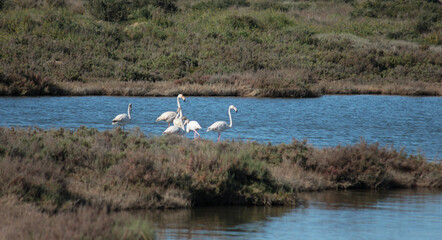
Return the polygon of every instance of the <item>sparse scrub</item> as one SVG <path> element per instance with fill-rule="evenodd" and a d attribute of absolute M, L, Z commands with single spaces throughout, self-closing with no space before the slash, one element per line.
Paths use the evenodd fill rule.
<path fill-rule="evenodd" d="M 101 132 L 83 127 L 76 130 L 58 129 L 49 130 L 12 128 L 0 128 L 0 217 L 2 221 L 0 228 L 0 238 L 28 238 L 43 239 L 62 238 L 151 239 L 155 236 L 149 223 L 136 218 L 128 212 L 115 210 L 162 208 L 186 208 L 194 206 L 229 204 L 264 205 L 298 205 L 303 202 L 296 195 L 300 192 L 333 189 L 378 189 L 423 187 L 428 188 L 442 188 L 442 166 L 440 162 L 428 162 L 423 156 L 408 155 L 403 152 L 362 141 L 358 144 L 319 149 L 295 140 L 291 144 L 269 145 L 252 142 L 225 142 L 217 143 L 206 140 L 195 141 L 177 136 L 161 137 L 146 137 L 138 128 L 129 133 L 117 129 Z"/>
<path fill-rule="evenodd" d="M 110 15 L 106 17 L 106 8 L 99 4 L 101 0 L 82 1 L 76 0 L 52 1 L 12 1 L 5 1 L 0 16 L 0 72 L 6 76 L 22 73 L 40 75 L 62 89 L 64 94 L 71 95 L 98 94 L 117 94 L 146 96 L 169 95 L 179 88 L 195 94 L 247 96 L 302 97 L 307 96 L 288 89 L 301 88 L 318 94 L 350 92 L 346 89 L 337 88 L 358 81 L 358 86 L 352 86 L 352 93 L 365 93 L 358 90 L 363 82 L 366 88 L 375 88 L 374 92 L 386 94 L 407 94 L 440 95 L 441 67 L 440 4 L 426 1 L 384 1 L 310 1 L 286 2 L 238 1 L 222 0 L 185 2 L 144 0 L 130 1 L 114 0 L 105 2 L 119 9 L 108 11 Z M 264 75 L 272 78 L 262 80 L 270 89 L 249 90 L 257 85 L 241 82 L 215 87 L 211 82 L 201 83 L 198 79 L 203 75 L 215 79 L 219 76 L 234 77 L 239 81 L 248 79 L 250 75 Z M 391 86 L 398 86 L 402 89 L 412 89 L 416 84 L 429 85 L 430 90 L 408 91 L 396 91 Z M 299 84 L 305 80 L 292 77 L 307 74 L 313 79 L 307 84 Z M 376 9 L 376 19 L 365 13 L 370 9 Z M 132 88 L 126 91 L 111 87 L 116 85 Z M 9 91 L 1 90 L 0 95 L 12 95 Z M 389 7 L 392 3 L 398 12 L 391 12 Z M 276 74 L 285 73 L 281 78 L 271 77 Z M 334 88 L 322 88 L 332 83 Z M 93 8 L 105 15 L 95 14 Z M 39 94 L 50 94 L 40 90 Z M 422 8 L 416 6 L 422 2 Z"/>
<path fill-rule="evenodd" d="M 32 203 L 49 212 L 54 212 L 75 207 L 79 203 L 100 208 L 105 207 L 113 209 L 166 208 L 187 207 L 206 204 L 254 204 L 263 205 L 296 204 L 295 192 L 339 188 L 368 188 L 423 187 L 442 188 L 442 168 L 440 164 L 427 162 L 422 156 L 409 156 L 403 152 L 362 142 L 353 146 L 339 146 L 335 148 L 316 149 L 303 142 L 273 146 L 254 143 L 234 142 L 216 143 L 204 140 L 197 142 L 178 137 L 163 137 L 147 138 L 137 129 L 129 134 L 117 130 L 101 132 L 82 127 L 75 131 L 62 129 L 45 131 L 37 129 L 16 129 L 2 128 L 0 132 L 1 197 L 14 196 L 22 201 Z M 406 175 L 407 182 L 402 181 Z"/>
<path fill-rule="evenodd" d="M 192 9 L 196 10 L 215 9 L 225 9 L 231 7 L 246 7 L 250 6 L 250 3 L 246 0 L 210 0 L 208 1 L 203 1 L 199 3 L 192 5 Z"/>
<path fill-rule="evenodd" d="M 122 21 L 126 20 L 129 14 L 129 10 L 130 2 L 127 0 L 86 0 L 86 7 L 90 12 L 93 15 L 97 18 L 101 20 L 109 21 L 114 22 Z"/>
<path fill-rule="evenodd" d="M 16 75 L 18 74 L 5 75 L 0 72 L 0 95 L 19 96 L 26 96 L 49 95 L 63 95 L 64 91 L 54 83 L 44 78 L 40 75 L 30 74 L 24 74 Z"/>

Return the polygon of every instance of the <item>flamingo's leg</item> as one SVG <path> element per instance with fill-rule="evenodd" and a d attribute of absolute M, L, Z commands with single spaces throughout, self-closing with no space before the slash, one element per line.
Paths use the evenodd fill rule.
<path fill-rule="evenodd" d="M 220 138 L 221 134 L 219 132 L 218 134 L 218 142 L 220 142 Z"/>
<path fill-rule="evenodd" d="M 195 129 L 196 134 L 198 134 L 198 139 L 200 136 L 200 135 Z"/>

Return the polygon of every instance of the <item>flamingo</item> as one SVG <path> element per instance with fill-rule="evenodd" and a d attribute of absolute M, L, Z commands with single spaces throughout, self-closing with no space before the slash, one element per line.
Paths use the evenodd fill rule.
<path fill-rule="evenodd" d="M 169 125 L 170 128 L 170 123 L 174 120 L 177 115 L 177 112 L 180 111 L 181 108 L 179 100 L 180 98 L 184 100 L 183 101 L 184 103 L 186 99 L 185 98 L 182 93 L 177 96 L 177 102 L 178 108 L 176 112 L 172 111 L 168 111 L 161 114 L 156 120 L 156 122 L 162 121 L 166 121 Z"/>
<path fill-rule="evenodd" d="M 184 124 L 182 120 L 182 118 L 183 118 L 181 109 L 179 107 L 178 112 L 178 113 L 173 120 L 173 126 L 169 126 L 163 133 L 165 135 L 169 135 L 173 134 L 184 135 Z"/>
<path fill-rule="evenodd" d="M 188 118 L 184 116 L 183 117 L 182 109 L 180 108 L 178 108 L 177 113 L 178 113 L 173 120 L 173 124 L 174 126 L 178 126 L 179 128 L 180 124 L 184 124 L 182 122 Z"/>
<path fill-rule="evenodd" d="M 186 132 L 189 133 L 189 131 L 194 131 L 194 139 L 196 138 L 196 134 L 198 134 L 198 139 L 200 136 L 200 134 L 196 131 L 202 128 L 201 127 L 200 124 L 196 121 L 192 120 L 194 121 L 189 121 L 189 119 L 187 119 L 184 124 L 186 125 L 187 124 L 186 128 Z"/>
<path fill-rule="evenodd" d="M 163 133 L 163 135 L 171 135 L 173 134 L 184 135 L 185 131 L 184 133 L 184 126 L 171 126 L 167 128 Z"/>
<path fill-rule="evenodd" d="M 232 127 L 233 123 L 231 114 L 230 110 L 232 109 L 236 112 L 238 112 L 237 108 L 233 105 L 230 105 L 228 109 L 228 113 L 230 121 L 230 125 L 229 125 L 224 121 L 218 121 L 212 124 L 207 130 L 207 132 L 211 131 L 215 131 L 218 132 L 218 143 L 220 140 L 221 132 L 222 132 Z"/>
<path fill-rule="evenodd" d="M 126 115 L 125 113 L 117 115 L 112 121 L 112 125 L 116 125 L 123 126 L 123 132 L 124 130 L 124 126 L 131 121 L 131 116 L 132 104 L 129 104 L 128 107 L 128 112 Z"/>

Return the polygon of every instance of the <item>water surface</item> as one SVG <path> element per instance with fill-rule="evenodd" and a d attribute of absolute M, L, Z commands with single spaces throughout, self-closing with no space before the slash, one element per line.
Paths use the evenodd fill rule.
<path fill-rule="evenodd" d="M 148 218 L 153 222 L 159 239 L 315 239 L 339 239 L 343 240 L 364 239 L 439 239 L 442 233 L 442 192 L 427 190 L 397 190 L 393 191 L 335 191 L 300 195 L 308 200 L 306 205 L 300 208 L 282 207 L 245 207 L 235 206 L 198 208 L 189 210 L 176 210 L 147 212 L 140 215 L 144 218 Z"/>
<path fill-rule="evenodd" d="M 200 131 L 203 138 L 216 140 L 216 133 L 204 131 L 214 122 L 220 120 L 229 121 L 227 110 L 232 103 L 239 109 L 238 113 L 232 113 L 233 127 L 222 134 L 222 139 L 247 140 L 276 144 L 290 143 L 294 137 L 299 140 L 306 139 L 315 146 L 322 147 L 359 143 L 362 138 L 370 143 L 379 142 L 381 146 L 391 145 L 397 149 L 404 148 L 409 153 L 421 152 L 431 159 L 440 158 L 442 146 L 442 97 L 409 97 L 393 96 L 353 95 L 351 96 L 327 96 L 311 99 L 240 98 L 224 97 L 187 97 L 187 101 L 181 105 L 185 115 L 192 120 L 197 120 L 204 130 Z M 168 127 L 165 122 L 158 123 L 154 120 L 165 111 L 177 110 L 176 98 L 126 97 L 115 97 L 93 96 L 91 97 L 30 97 L 16 98 L 6 97 L 0 98 L 0 126 L 37 126 L 43 128 L 55 128 L 59 127 L 76 128 L 83 125 L 101 130 L 112 129 L 111 121 L 118 114 L 127 112 L 127 104 L 133 103 L 132 122 L 128 128 L 139 127 L 147 135 L 160 135 Z M 187 137 L 194 137 L 191 132 Z"/>

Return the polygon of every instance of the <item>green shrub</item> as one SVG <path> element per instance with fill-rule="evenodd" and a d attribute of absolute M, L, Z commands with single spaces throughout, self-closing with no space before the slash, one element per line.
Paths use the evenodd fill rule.
<path fill-rule="evenodd" d="M 269 9 L 286 12 L 290 10 L 290 6 L 287 4 L 282 3 L 278 2 L 264 1 L 258 1 L 253 4 L 253 9 L 257 10 L 257 11 Z"/>
<path fill-rule="evenodd" d="M 144 8 L 145 7 L 149 6 L 153 6 L 161 9 L 167 12 L 171 13 L 176 12 L 179 10 L 176 4 L 177 0 L 133 0 L 132 3 L 132 9 Z"/>
<path fill-rule="evenodd" d="M 11 7 L 26 8 L 31 8 L 50 7 L 55 7 L 59 8 L 68 6 L 67 5 L 67 0 L 0 0 L 0 8 L 1 10 L 3 6 Z"/>
<path fill-rule="evenodd" d="M 385 17 L 392 18 L 409 19 L 413 19 L 423 17 L 429 17 L 433 23 L 439 21 L 442 16 L 442 8 L 441 4 L 433 3 L 433 1 L 419 0 L 392 0 L 388 1 L 378 0 L 368 0 L 355 5 L 354 9 L 350 14 L 355 17 L 360 16 L 365 16 L 375 18 Z"/>
<path fill-rule="evenodd" d="M 130 10 L 130 0 L 85 0 L 85 5 L 88 10 L 92 15 L 101 20 L 109 21 L 113 22 L 117 22 L 126 20 L 129 14 Z"/>
<path fill-rule="evenodd" d="M 67 5 L 66 0 L 45 0 L 46 5 L 50 6 L 51 7 L 66 7 Z"/>
<path fill-rule="evenodd" d="M 174 12 L 178 11 L 178 8 L 175 3 L 176 3 L 176 0 L 151 0 L 151 1 L 153 5 L 162 9 L 166 11 L 167 12 Z"/>
<path fill-rule="evenodd" d="M 273 29 L 281 29 L 288 26 L 292 25 L 293 23 L 286 15 L 280 14 L 272 14 L 268 16 L 266 20 L 266 25 Z"/>
<path fill-rule="evenodd" d="M 120 79 L 122 81 L 142 81 L 153 82 L 162 81 L 161 77 L 151 73 L 147 70 L 139 67 L 126 67 L 123 71 L 122 75 Z"/>
<path fill-rule="evenodd" d="M 433 23 L 429 17 L 421 17 L 414 26 L 414 31 L 418 33 L 424 33 L 428 32 L 433 24 Z"/>
<path fill-rule="evenodd" d="M 0 72 L 0 94 L 4 95 L 19 96 L 27 96 L 50 95 L 59 95 L 63 94 L 63 90 L 49 80 L 44 78 L 40 75 L 31 73 L 31 74 L 26 73 L 6 75 Z"/>
<path fill-rule="evenodd" d="M 262 29 L 263 27 L 262 23 L 260 22 L 255 18 L 254 17 L 245 15 L 246 16 L 229 16 L 228 19 L 229 24 L 234 28 L 237 29 L 245 28 L 250 29 Z"/>
<path fill-rule="evenodd" d="M 192 6 L 192 9 L 198 10 L 211 9 L 226 9 L 233 6 L 238 7 L 246 7 L 250 6 L 250 3 L 246 0 L 210 0 L 206 2 L 201 2 L 196 4 Z"/>

